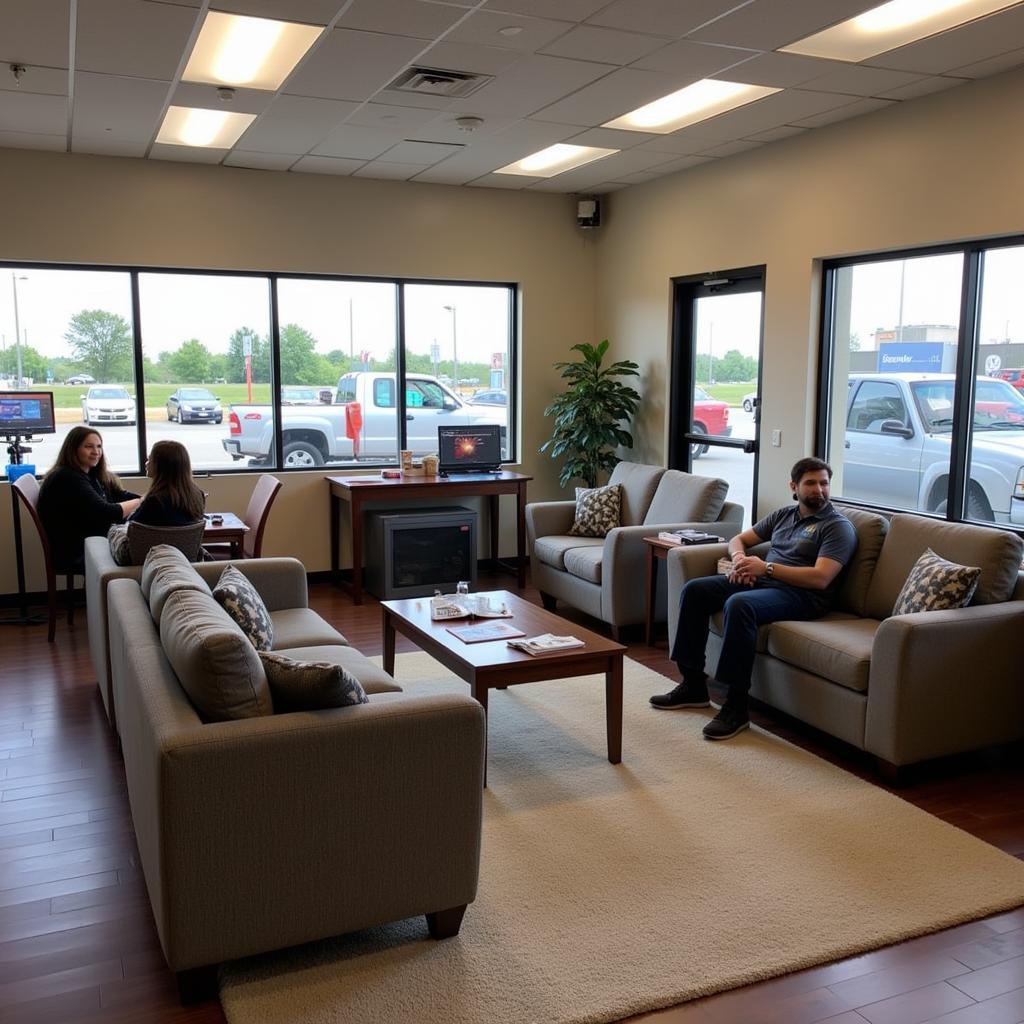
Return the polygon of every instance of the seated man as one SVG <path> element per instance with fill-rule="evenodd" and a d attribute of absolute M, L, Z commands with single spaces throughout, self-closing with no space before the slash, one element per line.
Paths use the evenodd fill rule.
<path fill-rule="evenodd" d="M 828 502 L 832 468 L 821 459 L 805 457 L 792 467 L 790 485 L 796 506 L 779 508 L 728 542 L 733 565 L 729 575 L 698 578 L 687 583 L 681 592 L 678 626 L 671 656 L 680 669 L 682 680 L 671 692 L 652 696 L 649 702 L 657 709 L 704 708 L 710 704 L 704 667 L 710 615 L 725 608 L 725 624 L 716 678 L 728 687 L 726 700 L 718 715 L 705 726 L 702 734 L 710 740 L 728 739 L 749 726 L 747 704 L 759 625 L 781 620 L 810 620 L 827 613 L 840 584 L 839 574 L 856 552 L 857 538 L 852 523 Z M 765 560 L 746 554 L 746 547 L 770 540 L 771 544 Z"/>

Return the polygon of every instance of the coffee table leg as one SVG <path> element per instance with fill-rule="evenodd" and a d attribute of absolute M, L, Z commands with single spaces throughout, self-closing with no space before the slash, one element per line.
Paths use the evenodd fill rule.
<path fill-rule="evenodd" d="M 382 667 L 386 673 L 393 676 L 395 661 L 395 628 L 389 610 L 384 607 L 383 612 L 383 648 Z"/>
<path fill-rule="evenodd" d="M 621 654 L 611 656 L 606 673 L 606 709 L 608 760 L 613 764 L 621 763 L 623 698 L 623 662 Z"/>
<path fill-rule="evenodd" d="M 487 786 L 487 757 L 488 735 L 488 689 L 487 685 L 476 680 L 473 680 L 470 685 L 473 698 L 482 706 L 485 717 L 484 758 L 483 784 L 485 789 Z"/>

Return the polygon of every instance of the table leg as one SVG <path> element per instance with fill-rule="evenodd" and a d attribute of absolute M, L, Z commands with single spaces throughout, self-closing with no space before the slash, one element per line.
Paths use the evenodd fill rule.
<path fill-rule="evenodd" d="M 606 676 L 606 714 L 608 757 L 610 763 L 618 765 L 621 761 L 623 701 L 623 664 L 622 653 L 610 655 Z"/>
<path fill-rule="evenodd" d="M 362 532 L 361 501 L 357 494 L 357 489 L 353 488 L 351 504 L 352 569 L 352 596 L 354 605 L 361 605 L 363 596 L 362 591 L 362 563 L 363 549 Z"/>
<path fill-rule="evenodd" d="M 647 583 L 645 617 L 645 641 L 648 646 L 653 646 L 653 624 L 657 585 L 657 563 L 653 546 L 647 545 L 646 576 Z"/>
<path fill-rule="evenodd" d="M 488 495 L 489 503 L 490 566 L 493 571 L 498 565 L 499 519 L 499 494 Z"/>
<path fill-rule="evenodd" d="M 383 644 L 382 667 L 386 673 L 393 676 L 395 663 L 395 628 L 390 612 L 387 608 L 383 608 Z"/>
<path fill-rule="evenodd" d="M 340 498 L 331 491 L 330 496 L 330 537 L 331 579 L 333 585 L 337 586 L 339 582 L 339 540 L 340 518 Z"/>
<path fill-rule="evenodd" d="M 476 699 L 483 709 L 485 717 L 484 760 L 483 785 L 487 788 L 487 751 L 488 741 L 487 737 L 488 731 L 488 686 L 474 679 L 471 683 L 471 690 L 473 698 Z"/>
<path fill-rule="evenodd" d="M 525 521 L 526 487 L 525 482 L 520 482 L 517 487 L 516 495 L 517 503 L 517 551 L 518 585 L 521 590 L 526 587 L 526 526 Z"/>

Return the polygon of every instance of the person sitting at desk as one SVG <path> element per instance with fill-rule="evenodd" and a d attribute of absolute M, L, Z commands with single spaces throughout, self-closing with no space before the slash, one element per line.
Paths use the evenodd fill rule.
<path fill-rule="evenodd" d="M 192 475 L 190 459 L 187 449 L 177 441 L 161 440 L 153 445 L 146 463 L 146 472 L 152 483 L 146 496 L 130 517 L 130 521 L 152 526 L 164 526 L 169 527 L 190 525 L 203 518 L 205 506 L 205 494 L 196 484 Z"/>
<path fill-rule="evenodd" d="M 49 540 L 57 571 L 82 571 L 85 537 L 104 536 L 112 524 L 122 522 L 139 507 L 141 500 L 138 495 L 124 489 L 119 479 L 106 465 L 101 436 L 95 429 L 77 425 L 66 436 L 54 465 L 46 475 L 40 487 L 38 511 Z"/>

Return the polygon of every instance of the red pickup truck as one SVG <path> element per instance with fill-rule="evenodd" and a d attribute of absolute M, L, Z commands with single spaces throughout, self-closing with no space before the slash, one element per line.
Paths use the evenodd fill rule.
<path fill-rule="evenodd" d="M 694 386 L 693 432 L 719 436 L 729 436 L 732 429 L 728 422 L 729 408 L 727 403 L 712 399 L 702 388 Z M 691 458 L 696 458 L 708 451 L 708 446 L 695 443 L 691 445 Z"/>

